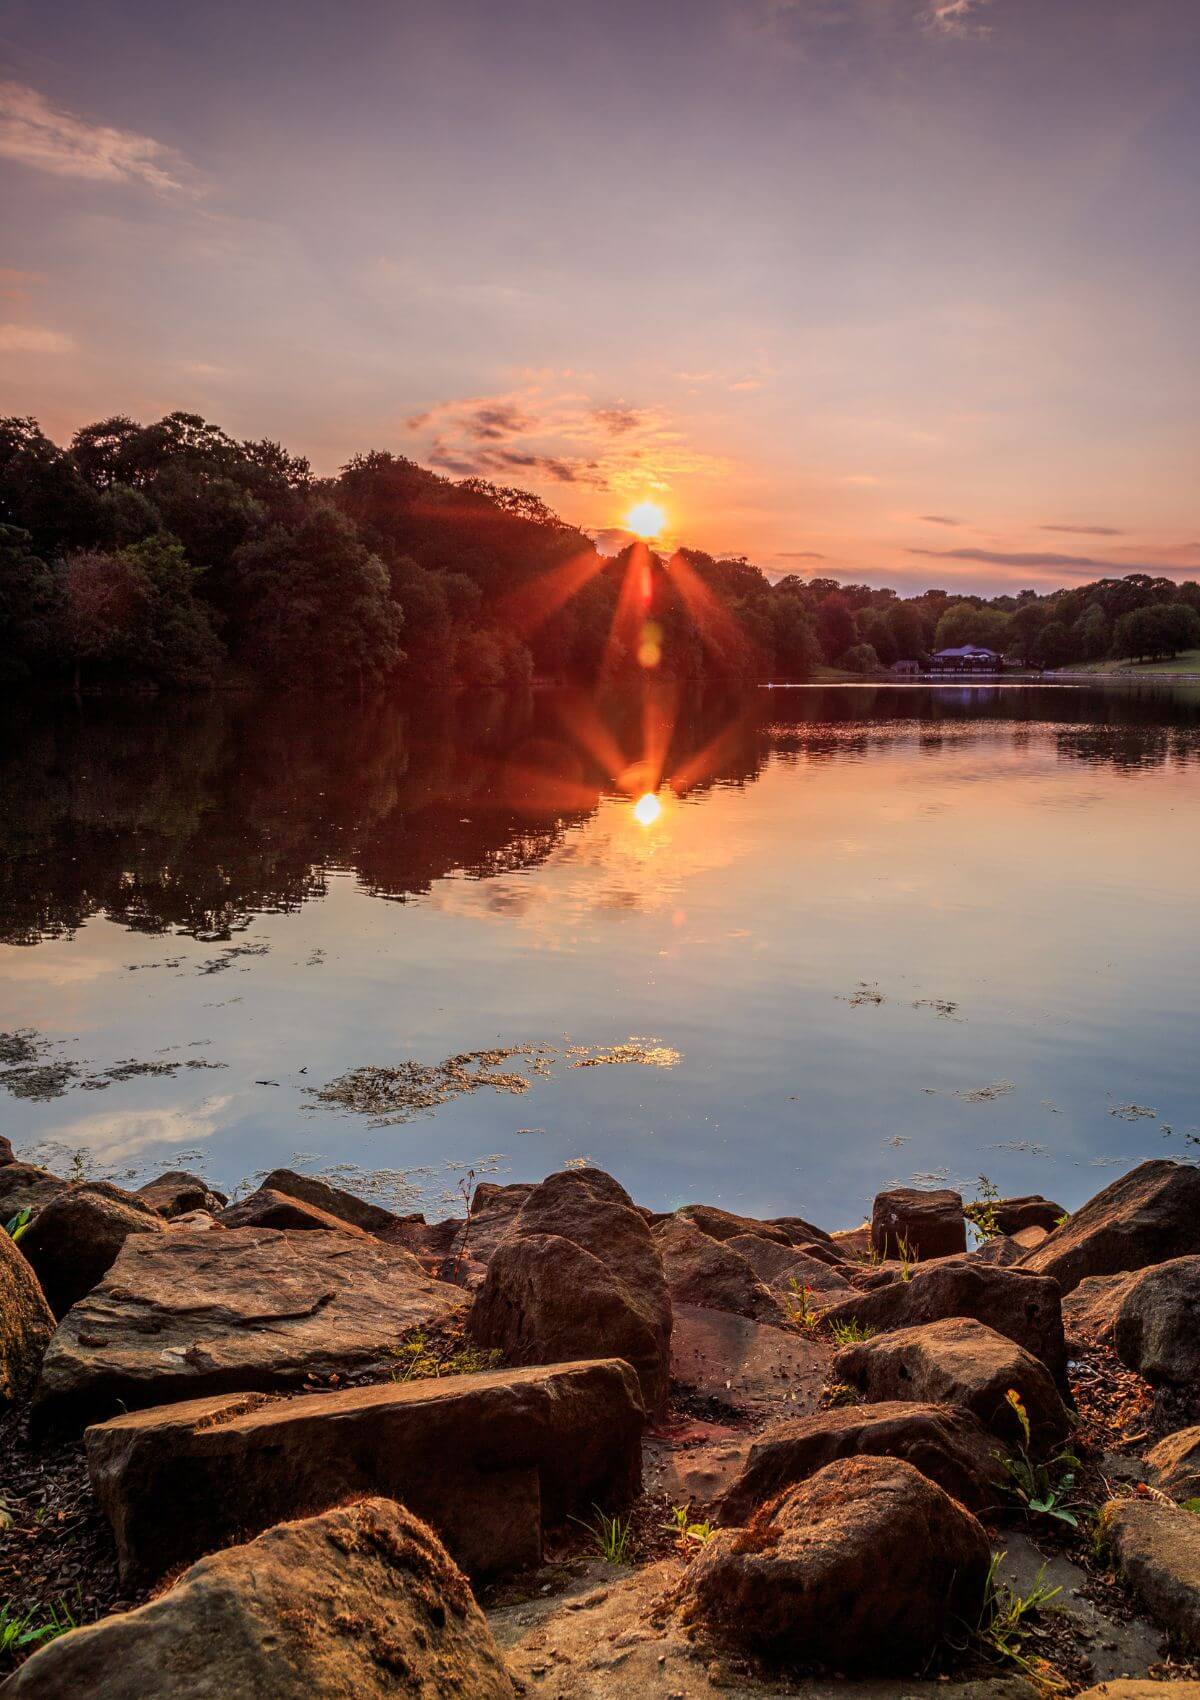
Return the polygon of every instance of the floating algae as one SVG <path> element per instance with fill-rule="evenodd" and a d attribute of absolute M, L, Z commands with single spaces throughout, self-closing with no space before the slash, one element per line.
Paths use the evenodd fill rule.
<path fill-rule="evenodd" d="M 1015 1090 L 1014 1083 L 1006 1079 L 979 1088 L 954 1092 L 953 1096 L 966 1103 L 974 1103 L 992 1101 Z"/>
<path fill-rule="evenodd" d="M 518 1096 L 529 1091 L 535 1077 L 551 1077 L 556 1059 L 565 1055 L 571 1068 L 629 1064 L 670 1069 L 681 1060 L 681 1052 L 657 1040 L 633 1036 L 623 1042 L 606 1046 L 569 1045 L 563 1049 L 547 1045 L 524 1044 L 462 1053 L 431 1065 L 409 1060 L 396 1065 L 366 1065 L 350 1070 L 320 1088 L 305 1088 L 317 1102 L 369 1117 L 371 1126 L 403 1125 L 453 1100 L 485 1088 Z"/>
<path fill-rule="evenodd" d="M 145 1076 L 173 1077 L 180 1069 L 224 1069 L 227 1064 L 197 1059 L 166 1062 L 125 1059 L 104 1070 L 94 1070 L 90 1064 L 75 1062 L 60 1055 L 64 1041 L 50 1041 L 30 1028 L 0 1034 L 0 1086 L 17 1098 L 40 1102 L 50 1101 L 63 1095 L 72 1088 L 89 1091 L 106 1090 L 111 1084 Z"/>

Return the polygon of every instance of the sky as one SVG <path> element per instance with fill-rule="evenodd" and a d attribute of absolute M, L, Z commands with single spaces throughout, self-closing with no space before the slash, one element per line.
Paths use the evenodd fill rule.
<path fill-rule="evenodd" d="M 0 0 L 0 413 L 33 414 L 58 442 L 97 417 L 197 411 L 239 436 L 276 437 L 327 474 L 366 448 L 389 448 L 453 477 L 471 474 L 532 489 L 611 548 L 631 504 L 652 500 L 665 512 L 664 540 L 751 558 L 770 572 L 988 592 L 1068 584 L 1139 569 L 1200 577 L 1197 285 L 1200 255 L 1200 3 L 1196 0 L 505 0 L 54 0 Z"/>

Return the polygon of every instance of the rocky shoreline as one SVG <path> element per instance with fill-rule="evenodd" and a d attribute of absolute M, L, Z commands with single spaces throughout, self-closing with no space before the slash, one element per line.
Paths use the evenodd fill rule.
<path fill-rule="evenodd" d="M 1071 1215 L 1036 1195 L 966 1207 L 957 1192 L 893 1189 L 877 1196 L 869 1224 L 832 1232 L 794 1215 L 759 1221 L 699 1203 L 665 1215 L 641 1208 L 602 1170 L 570 1169 L 534 1185 L 478 1185 L 465 1221 L 396 1215 L 317 1179 L 279 1169 L 235 1206 L 195 1176 L 169 1172 L 136 1192 L 61 1178 L 19 1160 L 0 1146 L 0 1561 L 0 1695 L 36 1699 L 279 1695 L 548 1696 L 552 1700 L 769 1694 L 800 1699 L 1089 1695 L 1200 1697 L 1200 1168 L 1146 1161 Z"/>

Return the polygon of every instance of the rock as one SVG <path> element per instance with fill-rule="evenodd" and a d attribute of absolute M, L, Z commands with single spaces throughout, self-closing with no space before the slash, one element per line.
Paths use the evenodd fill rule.
<path fill-rule="evenodd" d="M 206 1557 L 150 1603 L 68 1633 L 38 1650 L 3 1686 L 5 1700 L 218 1700 L 312 1700 L 315 1695 L 387 1700 L 513 1700 L 514 1689 L 468 1584 L 431 1531 L 401 1505 L 375 1497 L 302 1521 L 281 1524 L 252 1541 Z"/>
<path fill-rule="evenodd" d="M 1200 1169 L 1166 1160 L 1152 1160 L 1142 1164 L 1101 1191 L 1023 1260 L 1023 1267 L 1056 1277 L 1065 1296 L 1086 1277 L 1148 1267 L 1177 1257 L 1200 1253 Z"/>
<path fill-rule="evenodd" d="M 34 1400 L 34 1418 L 41 1429 L 104 1420 L 123 1406 L 131 1410 L 217 1393 L 299 1388 L 312 1376 L 389 1370 L 395 1345 L 409 1327 L 441 1323 L 461 1314 L 465 1300 L 457 1290 L 428 1278 L 409 1254 L 366 1237 L 307 1230 L 234 1229 L 222 1232 L 170 1232 L 132 1236 L 101 1283 L 68 1313 L 47 1350 Z"/>
<path fill-rule="evenodd" d="M 798 1216 L 782 1216 L 777 1218 L 765 1219 L 759 1226 L 782 1229 L 790 1243 L 814 1256 L 813 1246 L 821 1246 L 834 1251 L 833 1235 Z"/>
<path fill-rule="evenodd" d="M 688 1304 L 732 1313 L 781 1326 L 788 1320 L 781 1300 L 758 1279 L 748 1261 L 732 1248 L 732 1241 L 723 1242 L 709 1237 L 684 1216 L 671 1217 L 654 1231 L 673 1305 Z"/>
<path fill-rule="evenodd" d="M 1200 1497 L 1200 1426 L 1193 1426 L 1175 1432 L 1158 1443 L 1146 1453 L 1145 1461 L 1153 1474 L 1153 1479 L 1158 1489 L 1177 1501 Z"/>
<path fill-rule="evenodd" d="M 509 1231 L 535 1186 L 527 1183 L 515 1183 L 503 1186 L 490 1183 L 479 1183 L 474 1189 L 470 1221 L 459 1223 L 447 1254 L 447 1267 L 442 1278 L 451 1279 L 453 1267 L 469 1262 L 484 1270 L 496 1248 Z"/>
<path fill-rule="evenodd" d="M 1116 1679 L 1091 1687 L 1077 1696 L 1077 1700 L 1200 1700 L 1200 1680 L 1160 1680 Z"/>
<path fill-rule="evenodd" d="M 11 1142 L 6 1136 L 0 1135 L 0 1166 L 5 1166 L 11 1164 L 16 1160 Z"/>
<path fill-rule="evenodd" d="M 206 1231 L 219 1228 L 221 1225 L 210 1212 L 203 1210 L 195 1210 L 167 1220 L 166 1225 L 170 1231 Z"/>
<path fill-rule="evenodd" d="M 1039 1195 L 1027 1195 L 996 1200 L 985 1206 L 1000 1234 L 1011 1237 L 1029 1228 L 1053 1231 L 1067 1213 L 1062 1206 Z"/>
<path fill-rule="evenodd" d="M 1098 1537 L 1113 1552 L 1121 1572 L 1156 1621 L 1167 1631 L 1173 1646 L 1200 1650 L 1200 1517 L 1177 1506 L 1151 1499 L 1137 1499 L 1111 1500 L 1101 1509 L 1098 1522 Z"/>
<path fill-rule="evenodd" d="M 772 1425 L 754 1442 L 742 1472 L 718 1505 L 715 1518 L 722 1525 L 747 1523 L 758 1507 L 838 1459 L 861 1455 L 901 1457 L 960 1502 L 978 1512 L 998 1505 L 1005 1476 L 996 1442 L 970 1412 L 956 1407 L 898 1401 L 828 1410 Z"/>
<path fill-rule="evenodd" d="M 1117 1315 L 1113 1336 L 1118 1357 L 1153 1385 L 1200 1392 L 1200 1256 L 1188 1256 L 1162 1263 L 1139 1274 L 1126 1292 Z"/>
<path fill-rule="evenodd" d="M 871 1223 L 871 1247 L 875 1255 L 886 1258 L 902 1257 L 914 1261 L 966 1252 L 966 1229 L 962 1198 L 957 1192 L 947 1189 L 929 1191 L 910 1188 L 895 1188 L 877 1195 L 873 1203 Z"/>
<path fill-rule="evenodd" d="M 36 1381 L 43 1355 L 55 1328 L 55 1321 L 32 1269 L 11 1237 L 0 1228 L 0 1406 L 25 1397 Z"/>
<path fill-rule="evenodd" d="M 501 1349 L 508 1361 L 527 1364 L 617 1356 L 631 1364 L 638 1376 L 648 1411 L 658 1412 L 665 1403 L 669 1370 L 671 1303 L 658 1248 L 648 1226 L 617 1182 L 600 1170 L 588 1169 L 555 1173 L 531 1191 L 494 1252 L 468 1318 L 468 1332 L 478 1344 Z"/>
<path fill-rule="evenodd" d="M 395 1234 L 408 1222 L 424 1222 L 421 1216 L 404 1217 L 360 1198 L 317 1177 L 302 1175 L 284 1167 L 270 1172 L 262 1182 L 262 1188 L 297 1199 L 325 1214 L 369 1233 L 386 1236 Z"/>
<path fill-rule="evenodd" d="M 0 1166 L 0 1227 L 28 1207 L 35 1211 L 43 1207 L 73 1184 L 37 1166 L 17 1161 Z"/>
<path fill-rule="evenodd" d="M 740 1235 L 723 1242 L 726 1248 L 737 1251 L 748 1263 L 761 1282 L 786 1296 L 793 1292 L 792 1281 L 799 1290 L 807 1287 L 824 1302 L 849 1295 L 853 1290 L 841 1272 L 842 1266 L 791 1247 L 750 1235 Z"/>
<path fill-rule="evenodd" d="M 166 1231 L 164 1222 L 145 1202 L 104 1183 L 86 1183 L 68 1188 L 40 1208 L 21 1238 L 21 1248 L 34 1270 L 55 1316 L 61 1320 L 70 1308 L 94 1288 L 110 1268 L 129 1236 L 160 1235 Z"/>
<path fill-rule="evenodd" d="M 1038 1227 L 1029 1227 L 1010 1235 L 994 1235 L 968 1254 L 973 1259 L 982 1263 L 1008 1266 L 1020 1262 L 1027 1253 L 1043 1243 L 1048 1236 L 1048 1230 Z"/>
<path fill-rule="evenodd" d="M 684 1613 L 741 1646 L 840 1671 L 883 1670 L 905 1675 L 925 1664 L 954 1617 L 974 1623 L 981 1608 L 990 1559 L 989 1540 L 972 1514 L 911 1465 L 897 1458 L 857 1457 L 835 1461 L 763 1508 L 746 1529 L 717 1531 L 691 1563 L 683 1587 Z"/>
<path fill-rule="evenodd" d="M 87 1429 L 85 1441 L 93 1489 L 114 1529 L 123 1580 L 143 1584 L 240 1536 L 371 1493 L 399 1499 L 434 1528 L 457 1562 L 475 1578 L 540 1564 L 542 1527 L 561 1525 L 570 1515 L 590 1516 L 596 1503 L 611 1512 L 627 1506 L 640 1487 L 643 1407 L 633 1371 L 619 1359 L 455 1376 L 283 1399 L 256 1394 L 215 1397 L 124 1415 Z"/>
<path fill-rule="evenodd" d="M 1068 1342 L 1079 1346 L 1096 1345 L 1112 1346 L 1117 1316 L 1126 1294 L 1142 1272 L 1135 1270 L 1109 1275 L 1087 1277 L 1063 1298 L 1062 1305 L 1065 1331 Z"/>
<path fill-rule="evenodd" d="M 696 1396 L 757 1418 L 797 1415 L 816 1410 L 833 1355 L 829 1343 L 727 1313 L 680 1305 L 675 1311 L 671 1350 L 671 1378 Z"/>
<path fill-rule="evenodd" d="M 859 1292 L 833 1305 L 824 1314 L 824 1321 L 831 1329 L 836 1323 L 856 1321 L 881 1332 L 957 1317 L 973 1318 L 1018 1344 L 1044 1364 L 1063 1393 L 1067 1392 L 1067 1359 L 1060 1294 L 1056 1281 L 1018 1269 L 987 1266 L 964 1259 L 916 1267 L 909 1281 L 901 1280 L 868 1292 Z"/>
<path fill-rule="evenodd" d="M 222 1211 L 218 1219 L 221 1226 L 230 1229 L 259 1227 L 300 1230 L 321 1230 L 356 1237 L 370 1237 L 361 1229 L 302 1200 L 264 1187 Z"/>
<path fill-rule="evenodd" d="M 135 1194 L 159 1214 L 168 1219 L 202 1210 L 214 1214 L 228 1203 L 227 1196 L 213 1188 L 202 1178 L 185 1171 L 168 1171 L 137 1189 Z"/>
<path fill-rule="evenodd" d="M 834 1359 L 833 1376 L 860 1388 L 871 1400 L 912 1400 L 952 1405 L 972 1411 L 988 1430 L 1009 1443 L 1019 1439 L 1019 1425 L 1005 1395 L 1013 1389 L 1026 1406 L 1036 1447 L 1063 1439 L 1070 1426 L 1069 1416 L 1046 1368 L 1017 1344 L 976 1320 L 956 1318 L 895 1331 L 843 1349 Z"/>
<path fill-rule="evenodd" d="M 713 1206 L 701 1204 L 691 1204 L 682 1207 L 674 1213 L 676 1217 L 688 1221 L 709 1237 L 718 1241 L 725 1241 L 737 1235 L 752 1235 L 784 1245 L 792 1244 L 791 1235 L 780 1225 L 775 1225 L 729 1212 Z"/>

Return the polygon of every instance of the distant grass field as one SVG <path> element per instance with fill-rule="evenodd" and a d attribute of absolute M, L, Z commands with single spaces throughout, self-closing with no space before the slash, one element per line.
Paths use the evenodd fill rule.
<path fill-rule="evenodd" d="M 1138 676 L 1165 676 L 1181 674 L 1200 674 L 1200 649 L 1191 649 L 1180 653 L 1170 660 L 1135 662 L 1131 659 L 1122 660 L 1112 659 L 1072 666 L 1064 671 L 1085 674 L 1132 673 Z"/>

